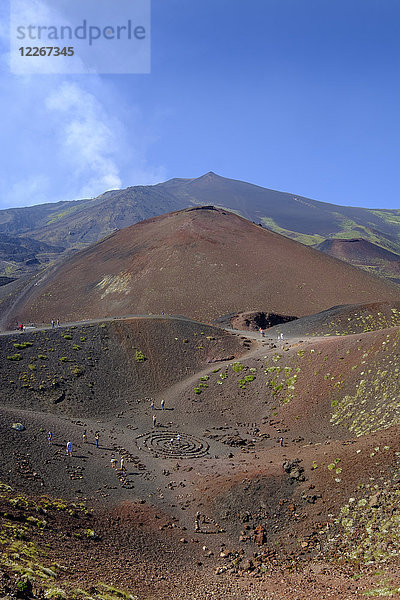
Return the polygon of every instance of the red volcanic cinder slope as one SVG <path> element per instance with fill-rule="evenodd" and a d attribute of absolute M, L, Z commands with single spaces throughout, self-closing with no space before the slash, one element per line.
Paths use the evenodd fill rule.
<path fill-rule="evenodd" d="M 335 238 L 326 240 L 317 246 L 317 249 L 321 250 L 332 256 L 342 260 L 351 261 L 368 264 L 378 260 L 390 262 L 400 262 L 400 256 L 366 240 L 361 238 L 353 239 L 342 239 Z"/>
<path fill-rule="evenodd" d="M 399 299 L 398 288 L 336 259 L 265 229 L 225 210 L 209 207 L 188 209 L 152 218 L 116 232 L 64 262 L 49 280 L 34 292 L 13 316 L 26 321 L 48 321 L 53 318 L 59 318 L 63 321 L 130 314 L 157 313 L 182 314 L 209 322 L 221 315 L 237 311 L 261 310 L 299 316 L 314 313 L 338 304 Z"/>
<path fill-rule="evenodd" d="M 399 283 L 400 269 L 400 256 L 364 239 L 328 239 L 317 246 L 317 249 L 322 251 L 332 256 L 345 261 L 385 276 L 394 280 L 394 282 Z"/>

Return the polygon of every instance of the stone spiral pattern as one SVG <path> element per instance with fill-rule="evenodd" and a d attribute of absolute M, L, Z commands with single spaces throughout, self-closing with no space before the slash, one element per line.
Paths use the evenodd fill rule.
<path fill-rule="evenodd" d="M 137 438 L 137 443 L 140 447 L 145 448 L 151 451 L 156 455 L 160 457 L 177 459 L 198 458 L 204 456 L 208 453 L 209 447 L 208 442 L 184 433 L 180 433 L 180 441 L 177 437 L 179 432 L 164 432 L 152 431 Z"/>

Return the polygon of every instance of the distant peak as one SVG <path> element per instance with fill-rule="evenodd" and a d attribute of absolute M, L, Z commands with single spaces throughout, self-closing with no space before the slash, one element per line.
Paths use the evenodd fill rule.
<path fill-rule="evenodd" d="M 205 174 L 200 177 L 199 178 L 199 179 L 212 178 L 218 178 L 221 176 L 218 176 L 215 172 L 211 171 L 209 171 L 209 172 Z"/>

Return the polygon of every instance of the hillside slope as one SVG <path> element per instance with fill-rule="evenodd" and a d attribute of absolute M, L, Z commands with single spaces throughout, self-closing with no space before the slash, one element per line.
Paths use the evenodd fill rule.
<path fill-rule="evenodd" d="M 2 542 L 0 593 L 2 597 L 112 600 L 135 599 L 207 600 L 211 597 L 238 600 L 245 598 L 356 600 L 368 596 L 398 596 L 400 587 L 398 498 L 400 475 L 398 347 L 400 340 L 398 327 L 332 338 L 292 339 L 272 343 L 262 338 L 255 343 L 193 321 L 167 318 L 146 318 L 73 326 L 1 336 L 0 437 L 3 476 L 0 485 L 0 530 Z M 20 591 L 28 576 L 36 592 L 24 595 Z M 110 460 L 125 460 L 125 468 L 112 468 Z M 65 454 L 66 441 L 73 443 L 72 457 Z M 221 353 L 229 349 L 231 357 L 223 361 Z M 12 426 L 19 421 L 26 428 L 21 431 Z M 147 360 L 136 360 L 141 349 Z M 49 444 L 46 432 L 54 432 Z"/>
<path fill-rule="evenodd" d="M 51 245 L 64 247 L 68 250 L 84 248 L 116 230 L 154 216 L 192 206 L 210 204 L 228 208 L 255 222 L 261 222 L 271 230 L 308 245 L 315 245 L 322 242 L 327 238 L 351 238 L 360 237 L 400 254 L 400 210 L 368 209 L 342 206 L 321 202 L 286 192 L 280 192 L 244 182 L 225 178 L 210 172 L 198 178 L 190 179 L 173 179 L 153 186 L 135 186 L 124 189 L 107 192 L 94 199 L 64 202 L 0 211 L 0 233 L 18 236 L 26 236 Z"/>
<path fill-rule="evenodd" d="M 315 246 L 317 249 L 337 258 L 345 261 L 369 271 L 386 277 L 396 283 L 400 283 L 400 255 L 385 249 L 364 239 L 340 239 L 335 238 L 329 239 Z"/>
<path fill-rule="evenodd" d="M 10 324 L 17 320 L 24 321 L 49 322 L 53 317 L 68 321 L 117 315 L 158 313 L 181 314 L 202 320 L 211 321 L 227 313 L 260 310 L 286 315 L 301 316 L 329 308 L 333 305 L 399 299 L 398 288 L 338 260 L 267 230 L 229 212 L 211 207 L 189 209 L 157 217 L 116 232 L 100 242 L 68 259 L 47 281 L 34 287 L 30 296 L 10 317 Z"/>

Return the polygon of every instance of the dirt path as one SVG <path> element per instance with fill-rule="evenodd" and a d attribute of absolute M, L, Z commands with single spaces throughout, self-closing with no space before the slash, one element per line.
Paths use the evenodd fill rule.
<path fill-rule="evenodd" d="M 113 321 L 121 321 L 134 319 L 177 320 L 195 323 L 200 323 L 193 319 L 180 315 L 162 315 L 140 314 L 133 314 L 124 316 L 108 317 L 64 323 L 60 323 L 59 328 L 66 328 Z M 25 331 L 44 331 L 53 329 L 54 327 L 50 324 L 41 324 L 40 326 L 32 325 L 25 325 Z M 13 334 L 20 332 L 19 327 L 15 329 L 9 329 L 0 331 L 1 336 Z"/>

